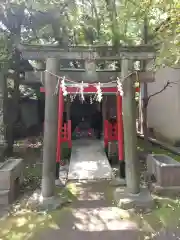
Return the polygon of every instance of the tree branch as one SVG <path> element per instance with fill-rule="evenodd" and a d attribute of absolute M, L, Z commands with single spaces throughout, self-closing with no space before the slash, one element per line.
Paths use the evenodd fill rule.
<path fill-rule="evenodd" d="M 145 106 L 146 108 L 148 104 L 150 99 L 155 96 L 161 93 L 166 90 L 167 87 L 172 87 L 171 84 L 177 84 L 177 82 L 173 82 L 167 81 L 167 82 L 162 89 L 150 95 L 146 98 L 143 99 L 144 103 L 145 101 Z"/>

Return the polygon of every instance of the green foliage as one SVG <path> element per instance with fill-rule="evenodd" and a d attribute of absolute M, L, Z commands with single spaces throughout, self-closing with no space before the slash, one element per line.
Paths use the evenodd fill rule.
<path fill-rule="evenodd" d="M 148 0 L 128 0 L 100 0 L 60 1 L 35 0 L 30 5 L 30 2 L 25 5 L 31 17 L 31 23 L 29 24 L 27 20 L 27 16 L 24 15 L 26 31 L 21 32 L 21 41 L 43 44 L 57 42 L 62 45 L 73 44 L 103 44 L 126 45 L 139 44 L 143 43 L 143 31 L 144 19 L 147 18 L 148 26 L 148 41 L 153 44 L 158 42 L 160 47 L 159 54 L 157 60 L 157 65 L 177 65 L 180 61 L 180 4 L 178 0 L 168 0 L 162 1 L 156 0 L 152 1 Z M 20 1 L 16 0 L 14 2 L 20 8 L 24 7 L 25 0 Z M 0 44 L 1 52 L 7 48 L 0 43 Z M 2 22 L 2 17 L 0 14 L 0 19 Z M 5 3 L 3 5 L 7 7 Z"/>
<path fill-rule="evenodd" d="M 10 45 L 9 47 L 10 42 L 6 36 L 5 35 L 1 35 L 0 38 L 0 69 L 4 67 L 4 63 L 5 65 L 9 60 L 11 58 L 11 54 Z"/>
<path fill-rule="evenodd" d="M 178 2 L 177 2 L 167 9 L 167 15 L 169 19 L 159 30 L 159 34 L 157 36 L 158 40 L 162 43 L 160 51 L 159 50 L 159 55 L 157 63 L 167 65 L 171 65 L 175 66 L 179 64 L 180 62 L 180 3 Z"/>

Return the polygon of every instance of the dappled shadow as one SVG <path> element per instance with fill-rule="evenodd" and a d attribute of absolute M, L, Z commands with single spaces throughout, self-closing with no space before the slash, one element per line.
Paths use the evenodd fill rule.
<path fill-rule="evenodd" d="M 64 215 L 66 216 L 69 210 L 67 206 L 62 205 L 61 208 L 51 212 L 43 212 L 39 213 L 27 208 L 27 198 L 22 198 L 21 200 L 12 206 L 11 210 L 7 216 L 0 219 L 0 239 L 7 240 L 21 240 L 28 239 L 38 233 L 42 232 L 46 229 L 59 229 L 59 225 L 62 219 L 64 222 Z M 63 188 L 61 189 L 57 188 L 56 193 L 59 197 L 59 201 L 66 203 L 73 201 L 77 197 L 67 188 Z"/>
<path fill-rule="evenodd" d="M 66 188 L 60 189 L 56 189 L 61 201 L 64 198 L 72 201 L 72 203 L 64 206 L 60 209 L 52 212 L 39 214 L 35 212 L 32 212 L 26 209 L 16 209 L 10 216 L 5 219 L 0 221 L 0 238 L 7 240 L 42 239 L 73 239 L 73 240 L 80 239 L 90 239 L 90 237 L 96 239 L 117 239 L 121 238 L 131 240 L 135 240 L 138 233 L 136 226 L 132 222 L 126 221 L 113 203 L 111 189 L 107 181 L 91 182 L 83 182 L 76 183 L 68 183 Z"/>
<path fill-rule="evenodd" d="M 120 216 L 112 202 L 112 197 L 108 187 L 108 181 L 104 182 L 99 182 L 89 183 L 85 182 L 81 183 L 69 183 L 66 188 L 62 189 L 57 188 L 56 192 L 62 202 L 68 202 L 72 201 L 73 204 L 63 205 L 61 209 L 52 212 L 39 214 L 35 212 L 32 212 L 26 208 L 26 200 L 24 198 L 17 203 L 13 205 L 13 209 L 8 217 L 0 220 L 0 239 L 22 240 L 27 239 L 39 239 L 37 236 L 47 230 L 58 229 L 67 232 L 75 228 L 78 231 L 98 231 L 101 229 L 102 232 L 107 231 L 116 231 L 122 224 L 119 225 Z M 37 148 L 31 148 L 22 149 L 19 150 L 20 156 L 24 158 L 26 162 L 25 175 L 25 182 L 23 186 L 22 191 L 26 196 L 32 193 L 40 184 L 40 180 L 42 164 L 41 159 L 41 147 Z"/>
<path fill-rule="evenodd" d="M 48 229 L 44 232 L 35 235 L 33 239 L 59 239 L 59 237 L 70 239 L 89 239 L 93 237 L 95 239 L 119 239 L 120 236 L 124 239 L 132 240 L 139 239 L 135 237 L 139 234 L 135 224 L 131 222 L 123 220 L 123 217 L 121 217 L 117 207 L 113 203 L 109 185 L 108 181 L 94 182 L 83 182 L 85 181 L 77 183 L 70 183 L 72 188 L 73 184 L 76 189 L 76 197 L 70 206 L 66 208 L 62 209 L 61 214 L 54 219 L 60 230 L 52 230 Z"/>
<path fill-rule="evenodd" d="M 130 220 L 138 223 L 139 228 L 143 230 L 150 240 L 158 233 L 163 236 L 163 229 L 166 228 L 174 229 L 180 226 L 179 221 L 180 217 L 180 204 L 178 199 L 176 200 L 165 198 L 156 198 L 157 204 L 157 208 L 150 213 L 146 214 L 139 214 L 123 211 L 115 206 L 112 196 L 112 189 L 109 185 L 109 181 L 94 181 L 90 182 L 84 181 L 80 182 L 71 182 L 67 184 L 66 188 L 61 189 L 57 188 L 56 192 L 60 199 L 64 199 L 67 200 L 68 204 L 63 205 L 62 208 L 52 212 L 39 214 L 23 208 L 22 207 L 21 202 L 17 208 L 17 203 L 14 207 L 14 211 L 5 219 L 0 219 L 0 239 L 6 240 L 43 239 L 43 240 L 50 239 L 65 239 L 69 240 L 84 239 L 88 239 L 92 238 L 101 240 L 110 239 L 124 239 L 133 240 L 138 239 L 135 234 L 138 235 L 137 230 L 132 223 L 126 220 Z M 31 149 L 28 149 L 24 156 L 28 155 L 28 159 L 25 172 L 27 180 L 26 184 L 24 186 L 25 193 L 33 191 L 33 187 L 39 186 L 38 179 L 40 180 L 41 172 L 41 150 L 33 150 L 31 155 Z M 34 185 L 28 191 L 26 187 Z M 158 238 L 162 239 L 166 240 L 166 238 Z"/>
<path fill-rule="evenodd" d="M 45 216 L 41 215 L 38 216 L 38 215 L 27 210 L 22 210 L 15 214 L 15 213 L 6 219 L 6 221 L 0 221 L 0 238 L 5 240 L 7 239 L 8 240 L 12 239 L 13 240 L 17 239 L 20 240 L 27 239 L 37 227 L 38 224 L 38 229 L 40 229 L 48 225 L 52 222 L 50 217 L 49 215 Z"/>
<path fill-rule="evenodd" d="M 179 199 L 172 199 L 165 197 L 160 197 L 154 196 L 156 205 L 156 208 L 151 211 L 153 212 L 145 213 L 147 214 L 143 213 L 136 214 L 138 213 L 132 212 L 130 214 L 130 219 L 134 220 L 144 232 L 144 236 L 148 236 L 150 237 L 146 239 L 161 239 L 163 238 L 157 238 L 161 236 L 161 235 L 164 236 L 164 231 L 177 232 L 180 227 L 180 203 Z M 171 238 L 170 239 L 166 238 L 164 238 L 164 240 L 170 240 Z M 180 237 L 180 235 L 177 236 Z M 179 238 L 174 238 L 177 239 Z"/>

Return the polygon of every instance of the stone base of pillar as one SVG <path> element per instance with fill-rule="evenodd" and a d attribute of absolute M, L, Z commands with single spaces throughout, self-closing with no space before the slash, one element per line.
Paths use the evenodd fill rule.
<path fill-rule="evenodd" d="M 120 188 L 116 188 L 114 192 L 114 199 L 119 207 L 125 210 L 132 209 L 141 210 L 145 211 L 153 209 L 155 205 L 154 202 L 154 201 L 148 189 L 146 188 L 141 188 L 140 193 L 138 194 L 133 194 L 129 193 L 125 187 L 118 187 Z"/>
<path fill-rule="evenodd" d="M 26 206 L 27 208 L 37 212 L 52 211 L 58 209 L 63 206 L 69 203 L 71 202 L 69 200 L 65 198 L 63 199 L 57 196 L 55 196 L 47 198 L 43 198 L 40 190 L 36 190 L 33 194 L 28 200 Z"/>
<path fill-rule="evenodd" d="M 113 179 L 112 180 L 110 183 L 111 186 L 125 186 L 126 184 L 126 180 L 118 177 L 117 177 Z"/>
<path fill-rule="evenodd" d="M 64 187 L 65 185 L 60 179 L 56 179 L 55 182 L 55 186 L 58 187 Z"/>

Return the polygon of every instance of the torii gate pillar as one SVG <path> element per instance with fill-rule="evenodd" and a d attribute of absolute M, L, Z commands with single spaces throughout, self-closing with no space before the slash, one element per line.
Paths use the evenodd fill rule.
<path fill-rule="evenodd" d="M 124 92 L 122 100 L 123 117 L 124 139 L 125 164 L 126 174 L 126 179 L 127 189 L 129 193 L 134 194 L 138 194 L 140 191 L 140 181 L 139 174 L 140 176 L 139 165 L 139 161 L 137 155 L 137 146 L 136 125 L 136 117 L 135 96 L 135 91 L 133 79 L 132 77 L 127 77 L 123 82 L 123 92 Z M 124 77 L 128 76 L 129 72 L 129 63 L 128 59 L 122 59 L 122 79 L 124 79 Z"/>
<path fill-rule="evenodd" d="M 42 182 L 42 194 L 43 198 L 48 198 L 54 196 L 55 184 L 55 175 L 56 153 L 57 132 L 58 112 L 58 94 L 55 94 L 58 79 L 54 76 L 53 75 L 48 73 L 49 72 L 56 74 L 57 74 L 58 65 L 57 62 L 56 58 L 48 58 L 46 61 L 46 67 L 47 71 L 45 74 L 45 87 L 46 91 L 45 98 L 45 110 L 44 133 L 44 138 L 43 155 L 43 159 Z"/>

